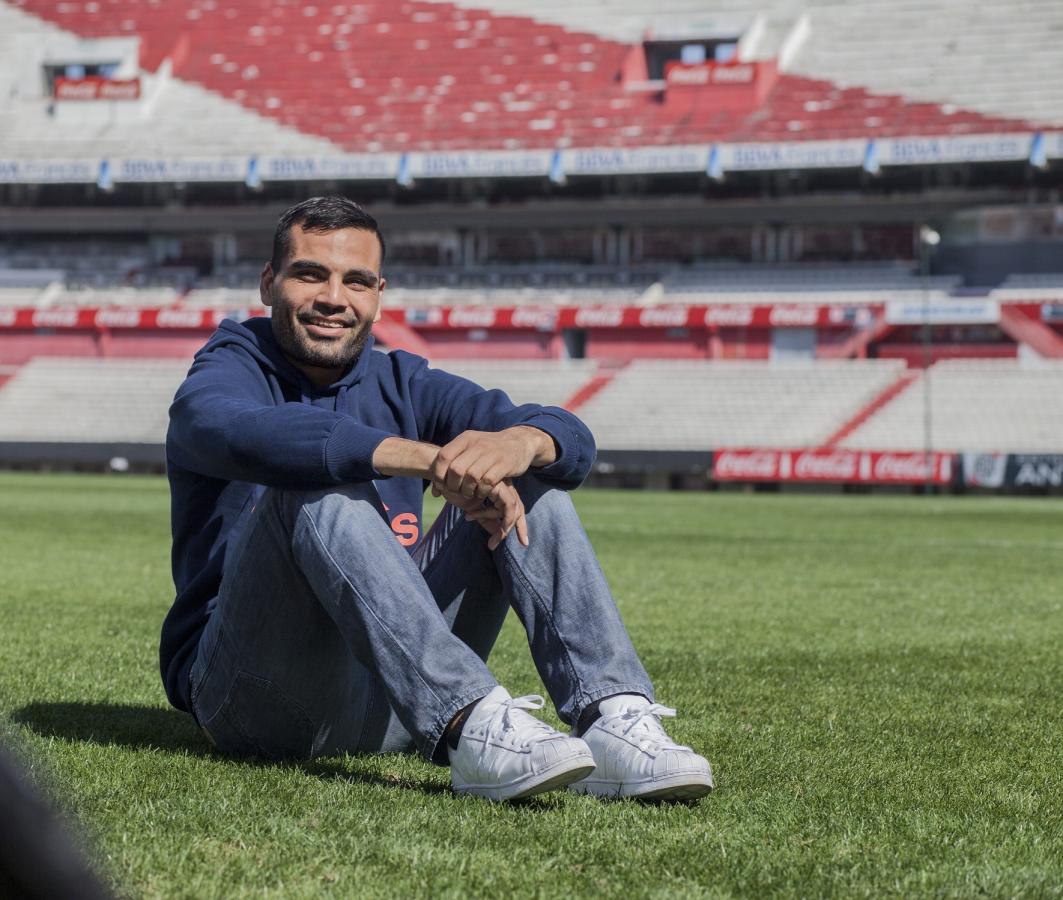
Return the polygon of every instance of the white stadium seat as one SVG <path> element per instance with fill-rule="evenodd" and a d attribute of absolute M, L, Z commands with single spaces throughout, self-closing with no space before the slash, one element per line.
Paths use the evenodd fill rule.
<path fill-rule="evenodd" d="M 825 361 L 803 364 L 776 364 L 735 361 L 636 361 L 620 372 L 608 386 L 578 410 L 594 433 L 602 449 L 709 450 L 720 447 L 814 447 L 826 441 L 837 429 L 900 376 L 904 364 L 897 361 Z"/>
<path fill-rule="evenodd" d="M 1063 362 L 1043 362 L 1031 365 L 1009 360 L 956 360 L 938 362 L 844 441 L 844 446 L 860 449 L 924 450 L 926 402 L 929 398 L 931 448 L 945 451 L 1060 452 L 1063 448 Z"/>

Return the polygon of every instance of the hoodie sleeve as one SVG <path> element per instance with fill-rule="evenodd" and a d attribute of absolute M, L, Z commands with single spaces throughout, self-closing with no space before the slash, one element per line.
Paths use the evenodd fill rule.
<path fill-rule="evenodd" d="M 541 480 L 564 489 L 573 489 L 581 484 L 589 472 L 596 454 L 595 442 L 587 426 L 573 414 L 561 408 L 534 404 L 515 405 L 503 391 L 485 389 L 467 379 L 428 367 L 424 362 L 411 380 L 411 393 L 421 439 L 439 445 L 444 445 L 466 430 L 499 431 L 518 425 L 533 426 L 547 433 L 555 440 L 559 453 L 554 463 L 532 470 Z"/>
<path fill-rule="evenodd" d="M 282 488 L 313 488 L 383 477 L 373 469 L 371 459 L 379 443 L 391 433 L 363 425 L 347 416 L 302 403 L 275 403 L 260 373 L 231 353 L 221 349 L 199 355 L 171 404 L 167 446 L 168 459 L 182 468 L 213 478 L 244 481 Z"/>

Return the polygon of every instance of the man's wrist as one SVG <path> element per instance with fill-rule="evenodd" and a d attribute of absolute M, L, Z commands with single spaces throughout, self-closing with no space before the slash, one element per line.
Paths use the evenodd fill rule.
<path fill-rule="evenodd" d="M 534 426 L 523 425 L 514 427 L 525 433 L 531 442 L 532 456 L 530 467 L 539 468 L 555 462 L 559 455 L 559 449 L 553 437 L 548 433 Z"/>
<path fill-rule="evenodd" d="M 430 478 L 431 468 L 440 448 L 433 444 L 396 437 L 390 437 L 381 442 L 374 453 L 372 461 L 374 469 L 383 475 L 389 476 Z"/>

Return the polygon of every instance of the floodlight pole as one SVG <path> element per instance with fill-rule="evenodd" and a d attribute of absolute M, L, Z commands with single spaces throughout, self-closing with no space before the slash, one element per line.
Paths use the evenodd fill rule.
<path fill-rule="evenodd" d="M 933 486 L 932 449 L 932 395 L 930 377 L 932 359 L 930 289 L 929 282 L 931 248 L 940 243 L 940 234 L 928 225 L 922 225 L 919 230 L 919 244 L 920 272 L 923 303 L 923 330 L 922 341 L 924 374 L 923 379 L 923 436 L 925 479 L 924 494 L 931 495 Z"/>

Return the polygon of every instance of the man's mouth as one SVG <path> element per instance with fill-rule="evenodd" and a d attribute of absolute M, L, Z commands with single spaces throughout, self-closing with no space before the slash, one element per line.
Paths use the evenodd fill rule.
<path fill-rule="evenodd" d="M 301 317 L 300 320 L 308 332 L 315 336 L 328 337 L 338 336 L 343 331 L 351 327 L 351 323 L 342 320 L 330 319 L 322 317 Z"/>

